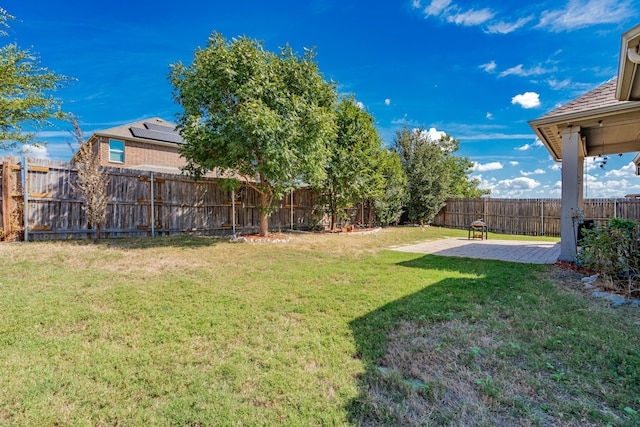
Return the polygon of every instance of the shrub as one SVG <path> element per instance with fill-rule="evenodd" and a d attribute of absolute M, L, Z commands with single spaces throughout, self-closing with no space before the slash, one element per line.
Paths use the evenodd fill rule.
<path fill-rule="evenodd" d="M 637 222 L 631 220 L 619 218 L 612 218 L 606 226 L 602 226 L 589 230 L 584 230 L 584 235 L 581 242 L 582 248 L 577 257 L 580 264 L 599 273 L 611 289 L 630 297 L 640 297 L 640 230 Z"/>

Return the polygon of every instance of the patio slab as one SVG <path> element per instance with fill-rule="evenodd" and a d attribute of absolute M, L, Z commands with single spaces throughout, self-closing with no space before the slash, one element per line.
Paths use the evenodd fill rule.
<path fill-rule="evenodd" d="M 500 260 L 514 262 L 540 264 L 555 264 L 560 254 L 560 243 L 548 242 L 505 240 L 471 240 L 464 238 L 447 238 L 412 245 L 390 248 L 396 251 L 437 255 L 444 256 L 464 257 L 482 259 Z"/>

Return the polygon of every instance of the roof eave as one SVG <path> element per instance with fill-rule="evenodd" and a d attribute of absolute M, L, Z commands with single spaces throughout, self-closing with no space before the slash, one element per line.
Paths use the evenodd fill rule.
<path fill-rule="evenodd" d="M 640 85 L 640 68 L 638 63 L 633 62 L 630 58 L 630 49 L 632 54 L 638 54 L 638 47 L 640 43 L 640 24 L 622 35 L 621 48 L 619 57 L 618 82 L 616 89 L 616 98 L 621 101 L 633 101 L 640 100 L 640 95 L 634 93 L 634 86 Z"/>
<path fill-rule="evenodd" d="M 640 101 L 633 101 L 622 104 L 611 105 L 604 107 L 592 109 L 589 110 L 546 117 L 542 117 L 528 122 L 531 127 L 537 126 L 554 124 L 560 126 L 578 125 L 583 122 L 587 122 L 595 120 L 600 120 L 609 116 L 618 114 L 635 112 L 636 110 L 640 111 Z"/>
<path fill-rule="evenodd" d="M 131 136 L 125 136 L 109 134 L 108 133 L 96 132 L 89 139 L 103 137 L 105 138 L 123 140 L 137 142 L 147 144 L 151 144 L 168 147 L 179 147 L 184 144 L 177 143 L 171 142 L 166 142 L 157 140 L 142 138 Z"/>

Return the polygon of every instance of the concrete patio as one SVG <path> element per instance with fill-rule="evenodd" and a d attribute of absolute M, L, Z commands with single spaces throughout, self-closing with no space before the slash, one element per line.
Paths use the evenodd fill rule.
<path fill-rule="evenodd" d="M 552 264 L 556 262 L 560 254 L 560 242 L 519 241 L 515 240 L 470 240 L 466 238 L 448 238 L 404 246 L 391 248 L 396 251 L 438 255 L 443 256 L 464 257 L 482 259 L 500 260 L 514 262 L 540 264 Z"/>

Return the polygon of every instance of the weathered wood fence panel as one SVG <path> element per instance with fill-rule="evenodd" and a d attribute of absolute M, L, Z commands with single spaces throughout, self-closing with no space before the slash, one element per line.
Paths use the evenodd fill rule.
<path fill-rule="evenodd" d="M 207 235 L 230 234 L 234 223 L 238 233 L 253 233 L 259 230 L 259 194 L 247 185 L 242 185 L 234 191 L 235 201 L 235 219 L 232 216 L 232 192 L 223 190 L 214 179 L 204 179 L 196 182 L 184 176 L 125 169 L 107 168 L 109 178 L 107 220 L 102 230 L 105 237 L 122 237 L 152 235 L 200 234 Z M 84 238 L 93 235 L 94 231 L 87 221 L 82 199 L 74 187 L 78 174 L 73 164 L 48 160 L 0 157 L 0 239 L 15 238 L 37 239 Z M 479 219 L 486 222 L 490 231 L 511 234 L 560 236 L 561 199 L 517 199 L 479 198 L 475 199 L 450 199 L 431 223 L 438 226 L 466 229 L 474 221 Z M 275 204 L 279 208 L 270 218 L 269 226 L 271 230 L 307 229 L 316 224 L 328 226 L 328 218 L 317 212 L 320 195 L 306 187 L 287 194 Z M 602 225 L 615 216 L 640 221 L 640 199 L 621 198 L 617 199 L 585 199 L 584 204 L 584 217 Z M 347 210 L 348 219 L 337 224 L 375 224 L 374 207 L 365 202 Z"/>
<path fill-rule="evenodd" d="M 560 236 L 561 199 L 507 199 L 491 198 L 469 199 L 454 198 L 447 200 L 446 205 L 432 221 L 433 225 L 451 228 L 459 228 L 466 229 L 475 220 L 482 220 L 487 224 L 489 231 L 507 234 Z M 619 217 L 640 221 L 640 199 L 619 198 L 617 199 L 585 199 L 583 209 L 585 219 L 592 220 L 597 224 L 606 224 L 610 218 Z"/>
<path fill-rule="evenodd" d="M 204 179 L 196 182 L 184 176 L 127 169 L 107 168 L 109 180 L 108 189 L 109 199 L 106 222 L 102 229 L 103 237 L 123 237 L 151 235 L 201 234 L 206 235 L 230 234 L 234 223 L 232 216 L 232 192 L 223 190 L 215 179 Z M 74 187 L 77 177 L 77 172 L 73 164 L 47 160 L 6 157 L 0 159 L 1 171 L 0 182 L 2 205 L 0 212 L 0 238 L 5 238 L 4 230 L 10 228 L 10 220 L 19 226 L 22 239 L 51 239 L 84 238 L 93 235 L 94 231 L 87 221 L 82 199 Z M 318 195 L 310 189 L 303 188 L 287 195 L 276 204 L 281 208 L 270 217 L 270 229 L 305 229 L 310 226 Z M 259 230 L 259 194 L 247 185 L 241 185 L 235 192 L 235 226 L 238 233 L 253 233 Z M 28 194 L 26 198 L 23 180 Z"/>

